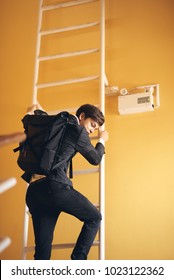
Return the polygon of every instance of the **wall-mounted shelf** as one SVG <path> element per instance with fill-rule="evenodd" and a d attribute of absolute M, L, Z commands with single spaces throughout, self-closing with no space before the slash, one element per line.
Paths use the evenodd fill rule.
<path fill-rule="evenodd" d="M 0 135 L 0 147 L 5 146 L 5 145 L 17 142 L 19 142 L 25 139 L 25 134 L 20 132 L 18 133 L 19 132 L 15 133 L 14 133 L 6 135 Z M 16 185 L 17 181 L 16 178 L 12 177 L 4 180 L 0 180 L 0 194 L 1 194 Z M 5 236 L 6 237 L 0 237 L 0 253 L 4 251 L 11 243 L 11 239 L 10 238 Z"/>
<path fill-rule="evenodd" d="M 0 237 L 0 253 L 6 249 L 11 243 L 11 239 L 8 237 L 2 237 L 4 238 Z"/>
<path fill-rule="evenodd" d="M 17 181 L 16 182 L 16 178 L 12 177 L 12 178 L 5 179 L 7 180 L 0 181 L 0 194 L 6 191 L 11 188 L 15 185 Z"/>

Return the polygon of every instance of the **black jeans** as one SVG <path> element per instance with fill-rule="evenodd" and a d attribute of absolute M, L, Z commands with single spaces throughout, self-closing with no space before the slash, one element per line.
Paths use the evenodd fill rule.
<path fill-rule="evenodd" d="M 75 246 L 71 255 L 71 259 L 76 260 L 86 260 L 90 249 L 92 245 L 100 225 L 101 219 L 101 214 L 93 204 L 85 197 L 77 191 L 71 186 L 68 186 L 45 178 L 30 184 L 27 191 L 26 198 L 26 202 L 32 217 L 35 239 L 35 252 L 34 259 L 39 260 L 47 260 L 51 258 L 51 249 L 53 238 L 54 229 L 59 216 L 62 211 L 69 214 L 74 216 L 83 222 L 84 222 L 83 226 L 78 238 Z"/>

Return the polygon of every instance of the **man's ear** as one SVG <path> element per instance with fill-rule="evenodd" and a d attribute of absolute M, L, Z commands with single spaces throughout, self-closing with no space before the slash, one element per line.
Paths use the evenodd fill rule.
<path fill-rule="evenodd" d="M 82 112 L 79 116 L 79 120 L 84 120 L 85 118 L 85 113 Z"/>

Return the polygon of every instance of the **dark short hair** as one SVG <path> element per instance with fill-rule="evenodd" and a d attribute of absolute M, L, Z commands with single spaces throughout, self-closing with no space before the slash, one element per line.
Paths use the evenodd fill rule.
<path fill-rule="evenodd" d="M 97 122 L 99 126 L 102 126 L 104 124 L 105 120 L 104 116 L 101 110 L 97 107 L 93 105 L 89 104 L 85 104 L 81 106 L 80 106 L 76 112 L 76 115 L 79 119 L 80 114 L 83 113 L 85 114 L 85 119 L 90 118 L 91 118 L 96 122 Z"/>

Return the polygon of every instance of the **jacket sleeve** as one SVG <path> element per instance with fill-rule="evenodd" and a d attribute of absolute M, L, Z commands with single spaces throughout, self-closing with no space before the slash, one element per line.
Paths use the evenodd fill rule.
<path fill-rule="evenodd" d="M 76 149 L 89 163 L 93 165 L 97 165 L 101 162 L 103 154 L 105 153 L 105 149 L 103 144 L 99 142 L 97 143 L 95 147 L 92 144 L 90 140 L 89 136 L 86 131 L 85 129 L 82 129 L 81 133 L 78 140 L 76 144 Z"/>

